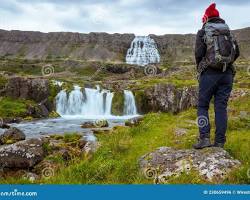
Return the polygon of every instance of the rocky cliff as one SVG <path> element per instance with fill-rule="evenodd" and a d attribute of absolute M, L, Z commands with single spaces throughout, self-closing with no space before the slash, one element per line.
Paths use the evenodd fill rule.
<path fill-rule="evenodd" d="M 16 58 L 37 59 L 64 58 L 78 59 L 92 61 L 118 61 L 123 62 L 125 59 L 126 52 L 135 36 L 132 34 L 125 34 L 91 33 L 87 34 L 66 32 L 60 32 L 46 33 L 26 31 L 10 31 L 0 30 L 0 57 L 7 57 Z M 150 35 L 156 42 L 160 53 L 162 62 L 170 62 L 174 61 L 185 62 L 193 62 L 193 55 L 195 40 L 195 34 L 188 34 L 184 35 L 178 34 L 167 34 L 162 36 Z M 244 59 L 250 59 L 250 54 L 248 53 L 250 49 L 250 28 L 246 28 L 233 31 L 239 43 L 241 51 L 241 57 Z"/>
<path fill-rule="evenodd" d="M 96 33 L 91 33 L 87 34 L 77 33 L 62 32 L 46 33 L 26 31 L 10 31 L 0 30 L 0 56 L 15 57 L 21 57 L 29 59 L 39 59 L 62 58 L 67 58 L 87 60 L 112 61 L 123 61 L 127 50 L 129 48 L 130 44 L 134 37 L 134 34 L 118 34 Z"/>

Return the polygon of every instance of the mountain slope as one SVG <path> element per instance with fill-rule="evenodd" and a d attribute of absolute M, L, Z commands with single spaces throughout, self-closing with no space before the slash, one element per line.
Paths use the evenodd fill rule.
<path fill-rule="evenodd" d="M 81 33 L 61 32 L 46 33 L 27 31 L 12 31 L 0 30 L 0 57 L 17 58 L 36 59 L 67 58 L 91 61 L 115 61 L 124 62 L 126 53 L 129 47 L 131 42 L 135 36 L 134 34 L 123 34 L 93 33 L 85 34 Z M 156 42 L 160 53 L 162 62 L 182 61 L 187 62 L 193 61 L 193 57 L 195 40 L 195 34 L 167 34 L 162 36 L 150 35 Z M 250 27 L 233 31 L 239 43 L 241 52 L 241 58 L 246 59 L 250 59 Z"/>

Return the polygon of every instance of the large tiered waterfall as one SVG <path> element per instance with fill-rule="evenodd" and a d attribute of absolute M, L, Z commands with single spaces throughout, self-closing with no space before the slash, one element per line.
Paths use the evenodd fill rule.
<path fill-rule="evenodd" d="M 159 63 L 160 61 L 160 57 L 155 41 L 149 36 L 136 36 L 132 42 L 130 47 L 127 52 L 126 59 L 126 63 L 130 64 L 134 64 L 142 66 L 152 63 Z"/>
<path fill-rule="evenodd" d="M 83 117 L 96 118 L 108 116 L 112 116 L 111 110 L 112 106 L 112 102 L 114 94 L 108 90 L 101 90 L 97 85 L 97 89 L 89 88 L 83 88 L 83 92 L 79 86 L 74 86 L 74 90 L 72 90 L 68 95 L 65 90 L 59 92 L 56 97 L 56 109 L 58 113 L 62 116 L 76 116 Z M 124 90 L 124 115 L 135 115 L 137 114 L 135 101 L 133 93 L 130 91 Z"/>

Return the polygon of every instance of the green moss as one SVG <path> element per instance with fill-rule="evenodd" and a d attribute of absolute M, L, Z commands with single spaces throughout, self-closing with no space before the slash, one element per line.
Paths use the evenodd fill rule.
<path fill-rule="evenodd" d="M 57 153 L 50 155 L 45 158 L 45 160 L 48 160 L 54 162 L 52 163 L 64 164 L 65 162 L 61 154 Z"/>
<path fill-rule="evenodd" d="M 49 118 L 56 118 L 61 116 L 55 111 L 53 111 L 49 113 Z"/>
<path fill-rule="evenodd" d="M 9 139 L 9 140 L 6 141 L 5 144 L 12 144 L 16 142 L 14 141 Z"/>
<path fill-rule="evenodd" d="M 52 83 L 54 82 L 50 81 L 49 84 L 49 95 L 48 99 L 51 104 L 53 105 L 55 98 L 58 93 L 61 89 L 60 87 Z M 50 113 L 52 115 L 56 113 Z"/>
<path fill-rule="evenodd" d="M 26 117 L 27 113 L 27 106 L 30 105 L 34 105 L 34 102 L 29 100 L 15 99 L 14 99 L 7 97 L 2 97 L 0 100 L 0 116 L 3 117 Z"/>
<path fill-rule="evenodd" d="M 112 108 L 111 113 L 114 115 L 123 115 L 124 101 L 124 96 L 123 92 L 115 92 L 114 95 L 112 102 Z"/>
<path fill-rule="evenodd" d="M 77 133 L 66 133 L 64 136 L 63 140 L 65 143 L 69 143 L 78 141 L 82 136 Z"/>
<path fill-rule="evenodd" d="M 67 93 L 71 92 L 74 88 L 73 86 L 74 84 L 70 82 L 64 82 L 62 86 L 62 88 L 66 90 Z"/>
<path fill-rule="evenodd" d="M 96 72 L 97 70 L 92 66 L 85 66 L 83 67 L 72 67 L 71 66 L 70 71 L 76 73 L 78 75 L 85 76 L 89 76 L 89 77 L 93 76 Z"/>
<path fill-rule="evenodd" d="M 48 144 L 50 143 L 46 142 L 42 144 L 44 145 L 42 146 L 44 151 L 45 151 L 46 154 L 48 154 L 52 152 L 52 147 Z"/>
<path fill-rule="evenodd" d="M 50 137 L 56 140 L 59 140 L 64 138 L 64 136 L 63 135 L 59 135 L 55 134 L 56 135 L 50 135 Z"/>
<path fill-rule="evenodd" d="M 0 90 L 5 88 L 5 86 L 8 80 L 7 81 L 7 77 L 6 79 L 5 77 L 0 75 Z"/>
<path fill-rule="evenodd" d="M 27 116 L 23 119 L 29 121 L 33 120 L 33 117 L 31 116 Z"/>

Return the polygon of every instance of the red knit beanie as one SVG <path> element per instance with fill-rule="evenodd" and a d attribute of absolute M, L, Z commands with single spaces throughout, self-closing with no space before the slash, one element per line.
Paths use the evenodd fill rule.
<path fill-rule="evenodd" d="M 215 9 L 216 5 L 215 3 L 212 3 L 206 10 L 204 15 L 202 19 L 203 24 L 204 23 L 207 22 L 208 19 L 214 17 L 219 17 L 219 12 L 216 8 Z"/>

